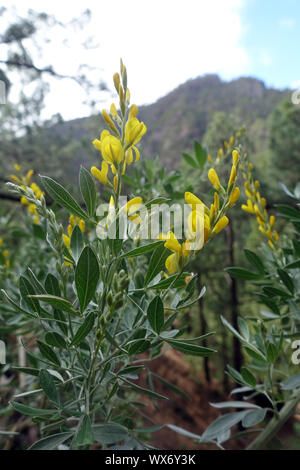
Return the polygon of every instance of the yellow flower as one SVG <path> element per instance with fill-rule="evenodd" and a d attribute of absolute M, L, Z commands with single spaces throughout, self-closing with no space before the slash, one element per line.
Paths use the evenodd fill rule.
<path fill-rule="evenodd" d="M 135 197 L 126 203 L 124 207 L 125 212 L 127 213 L 129 217 L 133 215 L 135 212 L 139 210 L 142 204 L 142 198 L 140 197 Z"/>
<path fill-rule="evenodd" d="M 0 238 L 0 248 L 2 246 L 3 242 L 3 238 Z"/>
<path fill-rule="evenodd" d="M 216 224 L 213 230 L 214 235 L 215 234 L 217 234 L 221 231 L 228 225 L 229 221 L 229 220 L 226 216 L 222 216 Z"/>
<path fill-rule="evenodd" d="M 17 183 L 19 183 L 22 181 L 15 175 L 11 174 L 10 176 L 11 180 Z"/>
<path fill-rule="evenodd" d="M 189 192 L 185 192 L 185 195 L 184 195 L 186 203 L 193 209 L 191 210 L 202 211 L 202 207 L 207 215 L 209 215 L 209 210 L 205 204 L 196 196 L 193 193 Z"/>
<path fill-rule="evenodd" d="M 123 159 L 124 155 L 124 151 L 121 143 L 119 139 L 111 135 L 107 135 L 109 136 L 104 137 L 103 141 L 101 141 L 101 151 L 103 158 L 107 163 L 118 166 L 120 164 Z"/>
<path fill-rule="evenodd" d="M 220 183 L 219 178 L 216 172 L 213 168 L 211 168 L 208 173 L 208 177 L 211 183 L 215 188 L 217 191 L 221 188 L 221 184 Z"/>
<path fill-rule="evenodd" d="M 85 224 L 84 220 L 80 219 L 79 223 L 78 224 L 79 227 L 82 233 L 85 231 Z"/>
<path fill-rule="evenodd" d="M 117 119 L 119 117 L 117 111 L 116 107 L 114 103 L 112 103 L 110 109 L 110 113 L 114 119 Z"/>
<path fill-rule="evenodd" d="M 100 136 L 100 141 L 99 139 L 95 139 L 93 142 L 93 144 L 97 150 L 101 151 L 101 146 L 103 142 L 104 138 L 111 135 L 109 131 L 107 130 L 103 130 Z"/>
<path fill-rule="evenodd" d="M 132 105 L 129 111 L 129 120 L 130 118 L 134 118 L 136 117 L 138 113 L 138 109 L 137 105 L 133 104 Z"/>
<path fill-rule="evenodd" d="M 140 153 L 138 149 L 133 144 L 133 146 L 129 148 L 126 152 L 125 157 L 126 163 L 130 165 L 132 163 L 133 159 L 133 154 L 132 150 L 134 150 L 135 154 L 135 162 L 138 162 L 140 158 Z"/>
<path fill-rule="evenodd" d="M 239 154 L 237 150 L 233 150 L 232 154 L 233 164 L 235 166 L 236 166 L 239 160 Z"/>
<path fill-rule="evenodd" d="M 270 216 L 270 226 L 273 227 L 275 223 L 275 218 L 272 214 L 272 216 Z"/>
<path fill-rule="evenodd" d="M 232 167 L 230 176 L 228 185 L 229 189 L 234 183 L 236 179 L 236 168 L 234 164 Z"/>
<path fill-rule="evenodd" d="M 218 211 L 219 209 L 220 204 L 218 192 L 217 194 L 215 191 L 214 196 L 214 202 L 215 210 Z"/>
<path fill-rule="evenodd" d="M 146 133 L 147 129 L 144 123 L 139 121 L 136 117 L 131 117 L 127 122 L 125 128 L 125 139 L 127 144 L 131 146 L 137 144 L 145 133 Z"/>
<path fill-rule="evenodd" d="M 70 249 L 70 241 L 71 241 L 70 237 L 64 234 L 63 235 L 62 234 L 65 245 L 67 249 Z"/>
<path fill-rule="evenodd" d="M 22 205 L 28 205 L 29 203 L 29 202 L 26 198 L 25 196 L 22 196 L 20 201 Z"/>
<path fill-rule="evenodd" d="M 106 110 L 102 110 L 102 114 L 103 118 L 104 119 L 106 123 L 114 133 L 118 134 L 117 128 L 116 127 L 114 123 L 109 115 Z"/>
<path fill-rule="evenodd" d="M 29 185 L 31 180 L 31 178 L 34 172 L 35 171 L 31 169 L 31 170 L 28 171 L 26 177 L 26 181 L 27 185 Z"/>
<path fill-rule="evenodd" d="M 106 161 L 102 161 L 101 170 L 100 170 L 94 166 L 91 168 L 91 172 L 94 177 L 99 180 L 102 184 L 107 185 L 109 184 L 107 176 L 108 172 L 108 163 L 107 165 Z"/>
<path fill-rule="evenodd" d="M 189 255 L 190 251 L 188 248 L 188 241 L 181 245 L 178 241 L 176 237 L 173 232 L 168 232 L 167 236 L 162 234 L 158 237 L 166 240 L 164 246 L 174 252 L 166 259 L 165 264 L 166 268 L 171 275 L 176 273 L 185 261 Z"/>
<path fill-rule="evenodd" d="M 19 172 L 21 170 L 21 166 L 19 164 L 15 163 L 14 166 L 15 170 Z"/>
<path fill-rule="evenodd" d="M 240 196 L 240 189 L 237 187 L 235 187 L 231 194 L 229 198 L 229 206 L 232 207 L 235 205 L 238 200 Z"/>

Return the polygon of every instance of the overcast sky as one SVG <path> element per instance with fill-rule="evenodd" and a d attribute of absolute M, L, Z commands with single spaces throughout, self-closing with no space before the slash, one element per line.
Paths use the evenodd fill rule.
<path fill-rule="evenodd" d="M 54 14 L 58 20 L 67 21 L 79 14 L 87 7 L 92 11 L 92 18 L 84 32 L 77 31 L 70 38 L 72 45 L 67 49 L 62 47 L 63 33 L 59 32 L 53 34 L 53 42 L 45 50 L 45 56 L 38 58 L 40 65 L 52 64 L 60 73 L 71 73 L 82 62 L 102 68 L 101 76 L 111 87 L 111 76 L 119 67 L 119 57 L 123 58 L 129 72 L 129 87 L 134 101 L 138 104 L 151 103 L 187 80 L 206 73 L 216 73 L 226 80 L 243 75 L 255 76 L 264 80 L 267 84 L 282 88 L 300 86 L 299 39 L 300 2 L 296 0 L 113 0 L 91 0 L 72 2 L 57 0 L 20 0 L 16 2 L 5 0 L 1 4 L 8 5 L 15 4 L 20 15 L 29 8 Z M 47 99 L 47 116 L 59 111 L 66 119 L 89 114 L 89 109 L 82 104 L 84 95 L 75 84 L 61 81 L 51 86 L 51 92 Z M 86 52 L 80 46 L 81 38 L 88 34 L 92 36 L 99 47 Z M 104 95 L 104 105 L 108 105 L 109 96 Z"/>

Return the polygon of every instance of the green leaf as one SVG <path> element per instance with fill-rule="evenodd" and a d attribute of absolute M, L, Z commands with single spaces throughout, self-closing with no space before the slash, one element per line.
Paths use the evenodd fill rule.
<path fill-rule="evenodd" d="M 150 286 L 151 289 L 157 289 L 161 290 L 169 288 L 170 284 L 174 288 L 186 287 L 186 278 L 191 274 L 189 273 L 182 273 L 180 277 L 175 281 L 175 280 L 178 276 L 177 274 L 170 276 L 167 278 L 162 280 L 156 284 Z"/>
<path fill-rule="evenodd" d="M 20 279 L 19 285 L 20 293 L 25 302 L 33 312 L 41 313 L 41 309 L 38 300 L 33 299 L 31 296 L 35 294 L 35 291 L 32 285 L 25 277 L 21 276 Z"/>
<path fill-rule="evenodd" d="M 266 286 L 262 288 L 264 292 L 267 296 L 274 297 L 279 296 L 283 298 L 287 298 L 290 297 L 290 294 L 285 291 L 281 289 L 275 288 L 270 286 Z"/>
<path fill-rule="evenodd" d="M 34 274 L 30 268 L 27 268 L 26 273 L 34 289 L 35 293 L 40 294 L 45 294 L 46 292 L 44 287 L 39 281 Z"/>
<path fill-rule="evenodd" d="M 81 253 L 84 247 L 84 243 L 83 236 L 81 230 L 78 225 L 75 225 L 75 226 L 72 232 L 70 242 L 70 246 L 72 253 L 72 255 L 76 263 L 77 263 Z"/>
<path fill-rule="evenodd" d="M 46 278 L 45 283 L 45 288 L 48 294 L 52 295 L 53 296 L 60 297 L 61 295 L 61 293 L 58 280 L 57 279 L 53 274 L 49 273 Z"/>
<path fill-rule="evenodd" d="M 58 446 L 62 444 L 68 439 L 73 436 L 73 432 L 64 432 L 56 434 L 55 434 L 41 439 L 28 448 L 28 450 L 53 450 L 57 449 Z"/>
<path fill-rule="evenodd" d="M 300 268 L 300 259 L 298 260 L 297 260 L 286 265 L 285 268 L 286 269 L 296 269 Z"/>
<path fill-rule="evenodd" d="M 285 382 L 281 383 L 281 388 L 284 390 L 292 390 L 300 387 L 300 373 L 291 377 L 287 380 Z"/>
<path fill-rule="evenodd" d="M 201 441 L 209 441 L 213 439 L 216 439 L 230 429 L 235 425 L 242 420 L 248 411 L 240 411 L 242 412 L 237 412 L 223 415 L 218 418 L 207 428 L 202 436 Z"/>
<path fill-rule="evenodd" d="M 235 329 L 221 314 L 221 317 L 220 317 L 223 324 L 231 333 L 241 341 L 245 341 L 245 340 Z"/>
<path fill-rule="evenodd" d="M 166 380 L 153 372 L 151 372 L 151 375 L 162 383 L 168 388 L 174 392 L 188 400 L 190 399 L 188 395 L 178 387 L 171 383 Z"/>
<path fill-rule="evenodd" d="M 243 318 L 239 316 L 238 319 L 238 325 L 240 332 L 247 342 L 248 342 L 250 338 L 250 334 L 248 326 L 246 322 Z"/>
<path fill-rule="evenodd" d="M 41 369 L 39 375 L 39 380 L 41 388 L 43 389 L 46 395 L 49 399 L 50 400 L 56 404 L 59 405 L 59 398 L 55 383 L 53 378 L 51 374 L 45 369 Z"/>
<path fill-rule="evenodd" d="M 166 427 L 181 435 L 183 435 L 192 439 L 198 440 L 200 443 L 201 439 L 201 436 L 195 434 L 182 428 L 175 425 L 169 424 L 165 426 Z"/>
<path fill-rule="evenodd" d="M 243 427 L 247 428 L 250 427 L 254 426 L 258 424 L 264 420 L 266 415 L 267 409 L 261 408 L 260 409 L 252 410 L 247 412 L 247 414 L 243 417 L 242 422 Z"/>
<path fill-rule="evenodd" d="M 81 193 L 86 205 L 88 213 L 91 217 L 93 216 L 95 212 L 96 200 L 96 193 L 95 184 L 90 172 L 83 167 L 81 167 L 80 170 L 79 179 L 80 189 Z"/>
<path fill-rule="evenodd" d="M 91 424 L 91 421 L 89 416 L 85 415 L 83 418 L 82 416 L 77 433 L 74 438 L 73 442 L 73 446 L 75 447 L 86 446 L 91 445 L 95 441 L 94 434 Z"/>
<path fill-rule="evenodd" d="M 127 384 L 140 393 L 146 394 L 152 398 L 157 399 L 163 399 L 168 400 L 168 398 L 153 391 L 146 389 L 143 388 L 129 381 L 122 377 L 120 377 L 121 380 Z"/>
<path fill-rule="evenodd" d="M 169 340 L 168 338 L 167 343 L 175 349 L 180 351 L 184 353 L 184 354 L 196 356 L 206 357 L 217 351 L 212 349 L 192 344 L 174 340 Z"/>
<path fill-rule="evenodd" d="M 185 153 L 183 153 L 183 157 L 184 159 L 187 163 L 189 165 L 196 169 L 198 168 L 198 164 L 197 163 L 189 154 Z"/>
<path fill-rule="evenodd" d="M 152 251 L 163 243 L 163 241 L 159 240 L 145 245 L 143 245 L 123 254 L 121 257 L 122 258 L 131 258 L 145 254 Z"/>
<path fill-rule="evenodd" d="M 49 416 L 53 415 L 56 411 L 57 410 L 43 409 L 37 409 L 30 407 L 27 406 L 17 402 L 11 401 L 10 400 L 10 405 L 16 410 L 22 414 L 30 416 L 38 417 Z"/>
<path fill-rule="evenodd" d="M 245 350 L 248 354 L 251 357 L 255 360 L 266 363 L 268 362 L 265 356 L 259 351 L 259 353 L 256 349 L 255 351 L 249 347 L 245 347 Z"/>
<path fill-rule="evenodd" d="M 104 424 L 100 425 L 94 425 L 93 427 L 94 437 L 95 441 L 104 444 L 113 444 L 118 442 L 123 441 L 128 437 L 128 430 L 124 427 L 120 425 L 116 424 Z"/>
<path fill-rule="evenodd" d="M 158 334 L 159 334 L 164 324 L 164 308 L 163 303 L 160 297 L 156 296 L 150 303 L 147 310 L 147 317 L 151 327 Z"/>
<path fill-rule="evenodd" d="M 249 250 L 245 249 L 244 252 L 246 256 L 246 257 L 252 266 L 254 266 L 257 271 L 262 274 L 264 274 L 265 270 L 264 266 L 261 260 L 257 254 Z"/>
<path fill-rule="evenodd" d="M 151 256 L 145 280 L 145 286 L 147 286 L 155 277 L 158 274 L 164 269 L 165 263 L 166 260 L 169 255 L 169 250 L 165 248 L 163 243 L 159 244 Z"/>
<path fill-rule="evenodd" d="M 207 158 L 207 153 L 205 149 L 204 149 L 198 141 L 194 141 L 194 150 L 196 158 L 198 162 L 199 168 L 203 168 Z"/>
<path fill-rule="evenodd" d="M 226 268 L 225 271 L 228 272 L 230 276 L 236 279 L 245 280 L 253 280 L 251 281 L 259 280 L 261 279 L 261 275 L 256 273 L 254 273 L 243 268 L 232 267 L 230 268 Z"/>
<path fill-rule="evenodd" d="M 289 217 L 287 218 L 300 218 L 300 211 L 290 206 L 281 204 L 283 205 L 276 205 L 276 207 L 279 213 L 285 215 Z"/>
<path fill-rule="evenodd" d="M 279 352 L 274 344 L 270 343 L 269 342 L 266 348 L 266 352 L 267 358 L 269 361 L 269 362 L 273 363 L 277 360 Z"/>
<path fill-rule="evenodd" d="M 138 339 L 131 343 L 128 348 L 128 351 L 130 355 L 138 355 L 143 353 L 148 350 L 151 346 L 151 345 L 150 341 L 142 339 Z"/>
<path fill-rule="evenodd" d="M 242 367 L 241 372 L 242 377 L 244 381 L 245 382 L 250 386 L 253 388 L 256 386 L 256 379 L 255 377 L 250 370 L 245 367 Z"/>
<path fill-rule="evenodd" d="M 78 329 L 74 336 L 70 345 L 71 346 L 73 346 L 80 343 L 89 333 L 92 329 L 94 324 L 95 318 L 94 312 L 90 312 L 86 318 L 83 323 Z"/>
<path fill-rule="evenodd" d="M 281 269 L 278 269 L 277 272 L 280 278 L 283 283 L 288 289 L 291 293 L 292 294 L 294 294 L 295 289 L 294 284 L 294 282 L 290 275 L 285 271 Z"/>
<path fill-rule="evenodd" d="M 40 176 L 41 180 L 44 187 L 47 193 L 51 196 L 54 201 L 69 211 L 69 213 L 73 214 L 85 220 L 89 219 L 88 218 L 87 214 L 83 211 L 79 205 L 70 194 L 69 192 L 64 189 L 64 187 L 52 179 L 46 176 Z"/>
<path fill-rule="evenodd" d="M 47 332 L 45 336 L 45 340 L 48 345 L 59 348 L 60 349 L 66 349 L 67 347 L 66 341 L 65 340 L 63 336 L 62 336 L 58 333 L 54 331 L 52 332 Z"/>
<path fill-rule="evenodd" d="M 77 313 L 73 308 L 71 303 L 67 300 L 60 297 L 58 297 L 51 295 L 31 295 L 30 297 L 33 299 L 37 299 L 42 302 L 48 303 L 49 304 L 53 307 L 59 309 L 60 309 L 69 313 L 76 314 L 78 315 L 78 311 Z"/>
<path fill-rule="evenodd" d="M 29 312 L 28 312 L 17 304 L 17 303 L 10 298 L 4 289 L 1 289 L 1 292 L 2 294 L 9 303 L 18 311 L 25 314 L 30 317 L 32 318 L 36 318 L 36 316 Z"/>
<path fill-rule="evenodd" d="M 51 362 L 58 366 L 60 366 L 60 362 L 56 354 L 51 347 L 50 347 L 46 344 L 38 340 L 37 341 L 38 347 L 43 357 L 44 357 Z"/>
<path fill-rule="evenodd" d="M 256 405 L 248 402 L 242 401 L 226 401 L 228 402 L 210 403 L 211 407 L 212 406 L 219 409 L 230 408 L 260 408 Z"/>
<path fill-rule="evenodd" d="M 91 300 L 95 293 L 99 278 L 99 266 L 97 258 L 93 251 L 90 247 L 86 246 L 82 252 L 78 261 L 75 272 L 75 283 L 80 306 L 81 312 L 83 312 Z"/>

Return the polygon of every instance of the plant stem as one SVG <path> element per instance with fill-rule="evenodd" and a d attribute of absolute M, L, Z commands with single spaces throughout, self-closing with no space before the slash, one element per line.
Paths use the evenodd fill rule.
<path fill-rule="evenodd" d="M 300 388 L 294 392 L 291 398 L 283 407 L 279 413 L 278 417 L 274 416 L 261 433 L 247 448 L 246 450 L 258 450 L 264 448 L 277 433 L 282 427 L 289 418 L 294 414 L 294 410 L 296 406 L 300 400 Z"/>

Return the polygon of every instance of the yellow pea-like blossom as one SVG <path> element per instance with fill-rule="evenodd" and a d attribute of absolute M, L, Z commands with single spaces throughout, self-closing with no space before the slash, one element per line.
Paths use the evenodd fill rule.
<path fill-rule="evenodd" d="M 216 169 L 211 168 L 208 173 L 208 176 L 209 180 L 211 183 L 215 188 L 218 191 L 221 187 L 220 181 L 216 171 L 214 170 Z"/>
<path fill-rule="evenodd" d="M 274 229 L 275 221 L 275 217 L 272 215 L 269 217 L 266 207 L 267 206 L 266 199 L 262 197 L 259 191 L 260 184 L 258 180 L 254 180 L 252 175 L 253 165 L 254 164 L 250 163 L 248 165 L 249 173 L 243 173 L 244 180 L 246 180 L 244 185 L 245 187 L 245 193 L 248 198 L 247 205 L 243 204 L 242 209 L 247 212 L 256 215 L 258 227 L 261 233 L 267 237 L 269 245 L 273 251 L 278 249 L 279 235 Z M 246 154 L 243 158 L 247 159 Z"/>
<path fill-rule="evenodd" d="M 233 150 L 232 154 L 233 164 L 236 167 L 238 163 L 239 159 L 239 154 L 237 150 Z"/>
<path fill-rule="evenodd" d="M 229 198 L 229 207 L 233 207 L 236 203 L 238 200 L 240 196 L 240 189 L 237 187 L 235 187 L 232 192 Z"/>
<path fill-rule="evenodd" d="M 236 167 L 237 166 L 233 165 L 231 171 L 230 177 L 229 179 L 228 188 L 232 188 L 230 187 L 235 183 L 236 177 Z"/>
<path fill-rule="evenodd" d="M 124 150 L 120 141 L 118 138 L 111 135 L 107 135 L 103 140 L 101 143 L 101 152 L 104 160 L 108 163 L 117 166 L 122 162 L 124 155 Z"/>
<path fill-rule="evenodd" d="M 171 275 L 182 269 L 188 258 L 190 254 L 190 250 L 188 248 L 188 241 L 180 244 L 176 237 L 174 233 L 170 231 L 167 235 L 160 235 L 159 239 L 165 240 L 164 246 L 168 249 L 173 252 L 166 260 L 165 263 L 166 268 Z"/>
<path fill-rule="evenodd" d="M 101 166 L 101 170 L 94 166 L 91 168 L 91 172 L 94 177 L 99 180 L 102 184 L 107 185 L 109 185 L 109 182 L 107 177 L 108 171 L 108 166 L 107 162 L 103 160 Z"/>
<path fill-rule="evenodd" d="M 144 123 L 139 121 L 136 117 L 131 117 L 127 122 L 125 128 L 125 138 L 126 142 L 129 146 L 137 144 L 143 136 L 146 133 L 147 129 Z"/>
<path fill-rule="evenodd" d="M 138 114 L 138 108 L 136 104 L 132 104 L 129 111 L 129 118 L 136 118 Z"/>
<path fill-rule="evenodd" d="M 213 230 L 214 235 L 215 234 L 218 234 L 220 232 L 228 225 L 229 221 L 229 220 L 226 216 L 222 216 L 216 224 Z"/>

